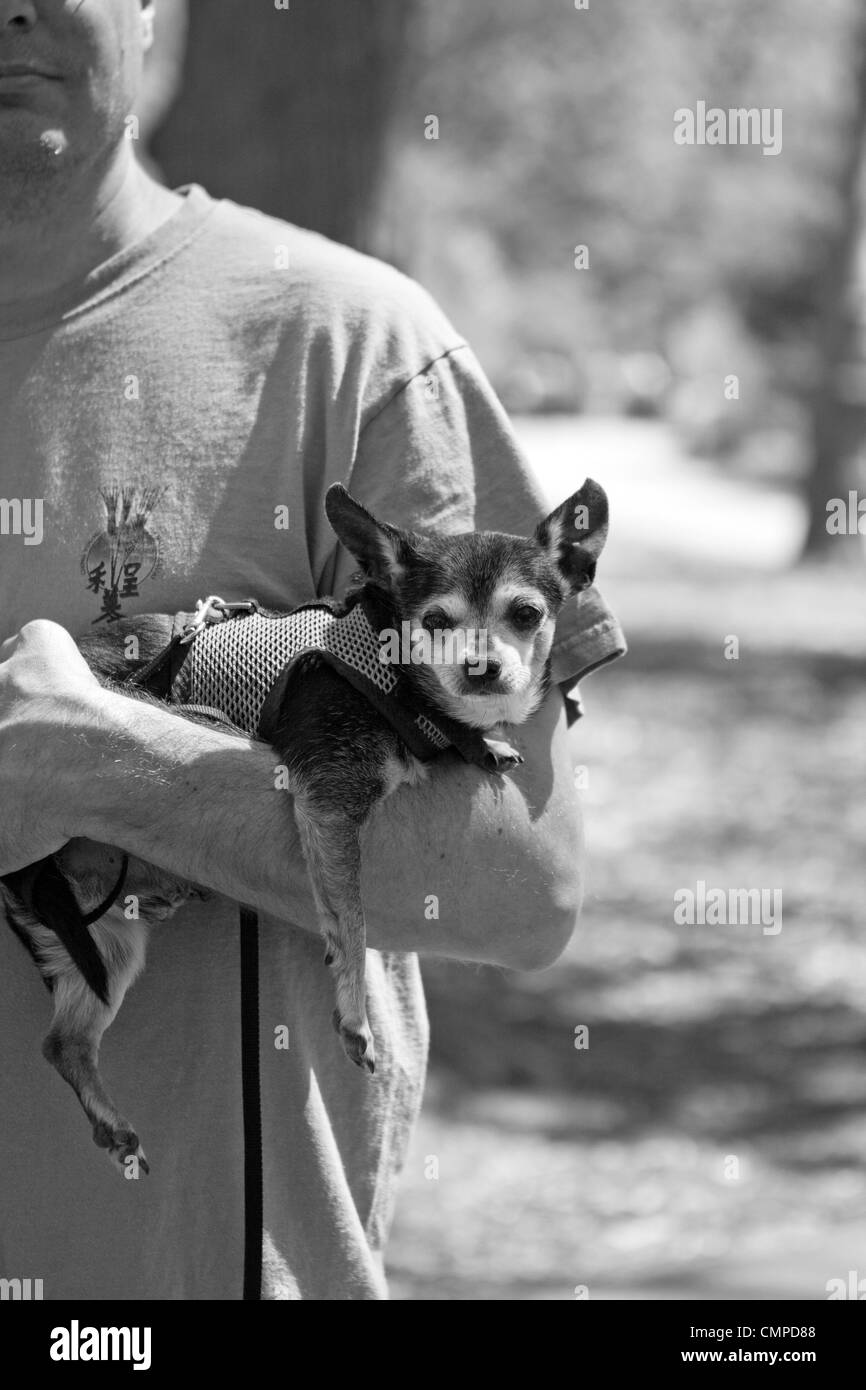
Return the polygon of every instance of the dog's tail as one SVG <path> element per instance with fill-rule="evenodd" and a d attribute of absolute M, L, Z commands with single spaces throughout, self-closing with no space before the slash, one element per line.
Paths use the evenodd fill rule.
<path fill-rule="evenodd" d="M 4 882 L 21 901 L 29 912 L 56 934 L 90 988 L 104 1004 L 108 1005 L 108 977 L 105 963 L 89 930 L 67 881 L 52 856 L 3 877 Z"/>

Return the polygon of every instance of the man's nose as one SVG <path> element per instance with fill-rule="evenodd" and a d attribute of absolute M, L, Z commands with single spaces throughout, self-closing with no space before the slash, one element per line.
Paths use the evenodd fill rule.
<path fill-rule="evenodd" d="M 488 684 L 493 682 L 499 677 L 502 667 L 502 662 L 497 658 L 488 655 L 486 659 L 481 656 L 477 662 L 467 659 L 464 663 L 464 670 L 470 678 L 482 684 Z"/>
<path fill-rule="evenodd" d="M 29 0 L 0 0 L 0 29 L 11 29 L 26 32 L 34 27 L 37 20 L 36 5 Z"/>

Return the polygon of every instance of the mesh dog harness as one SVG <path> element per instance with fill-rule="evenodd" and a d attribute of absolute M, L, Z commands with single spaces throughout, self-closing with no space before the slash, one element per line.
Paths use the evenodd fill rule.
<path fill-rule="evenodd" d="M 219 609 L 220 599 L 200 603 L 195 624 L 187 624 L 188 654 L 170 687 L 171 702 L 224 721 L 253 736 L 268 739 L 289 683 L 301 678 L 302 658 L 316 654 L 374 705 L 417 758 L 427 761 L 453 745 L 467 761 L 493 771 L 496 762 L 478 730 L 469 729 L 432 708 L 416 693 L 401 666 L 383 663 L 378 633 L 388 625 L 386 613 L 366 596 L 345 612 L 328 599 L 306 604 L 286 613 L 269 613 L 254 602 Z"/>

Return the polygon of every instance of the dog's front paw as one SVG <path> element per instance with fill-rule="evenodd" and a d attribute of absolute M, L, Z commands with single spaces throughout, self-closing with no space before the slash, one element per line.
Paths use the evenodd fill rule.
<path fill-rule="evenodd" d="M 485 737 L 483 741 L 490 755 L 488 765 L 492 771 L 502 772 L 513 768 L 523 763 L 525 758 L 505 741 Z"/>
<path fill-rule="evenodd" d="M 375 1071 L 375 1048 L 372 1033 L 365 1019 L 353 1024 L 342 1018 L 338 1009 L 333 1012 L 332 1019 L 334 1028 L 340 1038 L 347 1056 L 357 1066 L 372 1075 Z"/>

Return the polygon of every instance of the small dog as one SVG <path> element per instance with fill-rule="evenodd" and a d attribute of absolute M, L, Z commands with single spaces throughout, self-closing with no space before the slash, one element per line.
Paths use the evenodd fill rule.
<path fill-rule="evenodd" d="M 417 785 L 426 775 L 425 762 L 449 746 L 494 774 L 523 762 L 498 726 L 522 724 L 539 707 L 549 685 L 549 656 L 558 612 L 567 597 L 591 584 L 608 529 L 607 496 L 597 483 L 590 481 L 539 524 L 531 539 L 491 532 L 447 536 L 403 530 L 377 520 L 338 483 L 326 493 L 326 512 L 337 537 L 361 565 L 343 602 L 318 600 L 287 615 L 215 599 L 201 605 L 182 636 L 163 650 L 166 616 L 140 615 L 79 639 L 79 648 L 104 686 L 152 700 L 145 677 L 169 664 L 166 693 L 182 717 L 219 724 L 272 744 L 285 769 L 336 995 L 335 1025 L 349 1059 L 368 1072 L 375 1071 L 374 1042 L 366 1015 L 365 972 L 366 928 L 360 892 L 360 835 L 376 806 L 402 784 Z M 52 858 L 0 880 L 10 924 L 31 951 L 53 995 L 54 1015 L 43 1053 L 75 1091 L 91 1123 L 94 1139 L 124 1172 L 130 1159 L 149 1171 L 137 1135 L 106 1091 L 97 1068 L 100 1042 L 145 961 L 148 926 L 171 916 L 183 902 L 207 891 L 105 845 L 74 839 Z M 130 922 L 115 899 L 123 885 L 138 901 L 139 919 Z M 132 633 L 140 640 L 132 690 L 125 642 Z"/>

